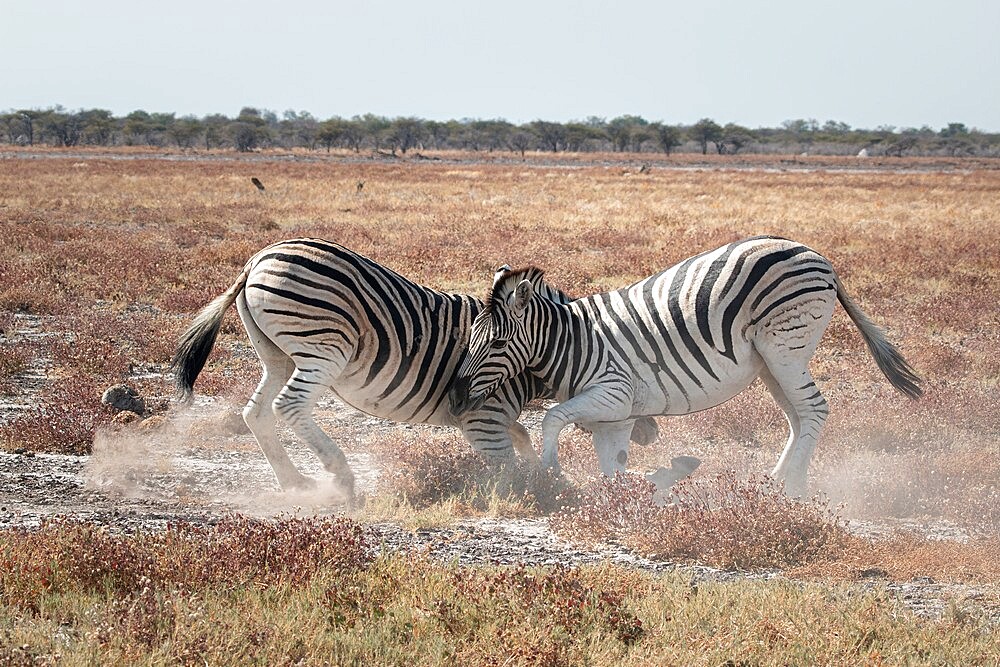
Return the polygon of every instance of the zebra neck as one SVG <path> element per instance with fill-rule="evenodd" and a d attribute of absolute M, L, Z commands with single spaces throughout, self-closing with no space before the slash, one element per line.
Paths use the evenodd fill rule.
<path fill-rule="evenodd" d="M 529 316 L 528 326 L 534 333 L 527 370 L 549 387 L 557 391 L 562 388 L 565 381 L 565 373 L 566 361 L 570 355 L 580 330 L 579 324 L 581 317 L 570 304 L 562 304 L 546 299 L 535 300 Z"/>

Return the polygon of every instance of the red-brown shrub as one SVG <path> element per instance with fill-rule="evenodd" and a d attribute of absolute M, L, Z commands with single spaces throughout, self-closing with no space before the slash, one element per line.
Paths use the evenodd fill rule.
<path fill-rule="evenodd" d="M 578 506 L 558 512 L 552 519 L 553 530 L 567 538 L 588 542 L 613 539 L 654 558 L 706 563 L 722 567 L 747 568 L 783 567 L 809 561 L 846 535 L 838 515 L 821 499 L 799 502 L 785 495 L 781 486 L 769 478 L 754 476 L 742 480 L 732 472 L 702 479 L 686 479 L 673 486 L 670 504 L 661 506 L 654 502 L 655 486 L 636 475 L 622 474 L 597 480 L 586 490 Z"/>

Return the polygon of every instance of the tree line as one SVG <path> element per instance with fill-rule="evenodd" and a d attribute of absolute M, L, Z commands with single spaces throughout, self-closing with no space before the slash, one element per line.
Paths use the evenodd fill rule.
<path fill-rule="evenodd" d="M 380 151 L 394 155 L 423 150 L 513 151 L 523 155 L 528 151 L 575 152 L 659 152 L 667 154 L 677 151 L 726 154 L 753 153 L 804 153 L 853 155 L 863 150 L 870 155 L 902 155 L 1000 156 L 1000 135 L 969 128 L 957 122 L 940 129 L 881 126 L 874 129 L 853 128 L 843 122 L 800 119 L 786 121 L 778 127 L 752 129 L 733 123 L 721 124 L 707 117 L 691 125 L 677 125 L 626 114 L 609 120 L 597 116 L 566 123 L 538 120 L 518 125 L 502 119 L 469 119 L 437 121 L 411 117 L 390 118 L 372 114 L 343 118 L 318 119 L 308 112 L 289 110 L 281 114 L 245 106 L 235 118 L 216 113 L 201 117 L 137 110 L 119 118 L 103 108 L 70 111 L 58 106 L 46 109 L 18 109 L 0 113 L 0 142 L 12 145 L 174 147 L 182 149 L 230 149 L 245 152 L 266 148 L 325 150 Z"/>

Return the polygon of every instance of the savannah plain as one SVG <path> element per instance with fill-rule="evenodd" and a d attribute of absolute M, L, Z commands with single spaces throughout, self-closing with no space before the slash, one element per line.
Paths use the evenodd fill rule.
<path fill-rule="evenodd" d="M 78 151 L 4 154 L 0 167 L 0 468 L 0 664 L 438 664 L 487 665 L 638 664 L 998 664 L 1000 641 L 1000 167 L 994 160 L 705 158 L 623 159 L 621 155 L 495 157 L 442 152 L 437 160 L 369 160 L 342 154 L 167 155 Z M 557 483 L 517 464 L 499 468 L 479 460 L 454 430 L 387 425 L 328 402 L 319 416 L 355 464 L 369 470 L 366 505 L 349 511 L 329 498 L 283 496 L 252 439 L 231 423 L 259 378 L 259 367 L 233 310 L 189 409 L 174 404 L 165 371 L 175 342 L 195 312 L 228 287 L 257 249 L 284 238 L 313 235 L 339 243 L 438 290 L 484 294 L 498 264 L 541 266 L 551 283 L 577 296 L 624 286 L 701 251 L 757 233 L 801 240 L 830 259 L 848 290 L 924 378 L 925 395 L 915 402 L 898 395 L 880 374 L 853 325 L 839 307 L 810 367 L 832 410 L 810 470 L 811 499 L 793 503 L 765 479 L 788 435 L 783 415 L 759 383 L 722 407 L 686 417 L 660 418 L 657 442 L 633 448 L 629 467 L 641 473 L 688 454 L 704 461 L 670 507 L 658 507 L 641 476 L 601 481 L 587 434 L 564 431 L 560 458 L 568 479 Z M 629 567 L 627 560 L 534 564 L 471 562 L 456 548 L 435 552 L 434 539 L 460 543 L 462 531 L 485 519 L 528 524 L 582 552 L 600 554 L 607 545 L 655 567 Z M 100 401 L 102 390 L 120 382 L 138 389 L 153 416 L 128 423 Z M 174 457 L 234 464 L 178 471 Z M 538 405 L 522 416 L 538 442 Z M 69 477 L 44 477 L 45 467 L 67 466 Z M 907 598 L 929 595 L 935 604 L 922 608 Z M 116 505 L 127 508 L 128 523 L 116 521 Z"/>

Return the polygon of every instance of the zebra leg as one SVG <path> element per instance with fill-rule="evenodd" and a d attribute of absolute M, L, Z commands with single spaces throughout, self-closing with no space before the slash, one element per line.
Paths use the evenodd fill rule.
<path fill-rule="evenodd" d="M 511 447 L 523 459 L 536 465 L 539 459 L 532 445 L 530 435 L 525 428 L 515 420 L 498 412 L 487 419 L 478 414 L 459 424 L 462 434 L 476 452 L 493 459 L 504 459 L 512 457 Z"/>
<path fill-rule="evenodd" d="M 774 478 L 785 482 L 785 492 L 794 497 L 803 496 L 806 491 L 808 465 L 812 457 L 821 431 L 829 411 L 825 400 L 816 386 L 805 364 L 782 366 L 769 363 L 761 373 L 761 378 L 785 413 L 791 432 L 785 447 L 772 473 Z"/>
<path fill-rule="evenodd" d="M 593 444 L 597 453 L 601 470 L 604 475 L 612 477 L 618 472 L 624 472 L 627 467 L 631 433 L 634 425 L 634 420 L 629 419 L 621 422 L 594 424 L 588 424 L 593 434 Z"/>
<path fill-rule="evenodd" d="M 315 485 L 314 481 L 297 470 L 275 435 L 276 420 L 271 405 L 295 368 L 290 358 L 281 351 L 259 328 L 249 313 L 242 292 L 237 300 L 238 310 L 253 347 L 259 358 L 263 369 L 263 376 L 255 392 L 251 397 L 243 411 L 243 418 L 271 466 L 281 488 L 285 490 L 310 488 Z"/>
<path fill-rule="evenodd" d="M 548 410 L 542 422 L 543 446 L 541 457 L 542 469 L 552 469 L 554 474 L 560 475 L 558 460 L 558 437 L 563 428 L 570 423 L 615 422 L 626 420 L 630 417 L 632 402 L 632 392 L 630 387 L 621 383 L 612 383 L 590 387 L 572 398 Z M 629 433 L 633 422 L 629 420 Z"/>
<path fill-rule="evenodd" d="M 513 447 L 519 456 L 524 460 L 533 466 L 538 466 L 540 459 L 532 444 L 530 434 L 519 422 L 513 421 L 510 426 L 509 431 Z"/>
<path fill-rule="evenodd" d="M 316 454 L 326 469 L 336 475 L 338 481 L 351 503 L 354 498 L 354 476 L 343 452 L 319 426 L 316 422 L 313 413 L 314 405 L 338 375 L 342 365 L 332 365 L 328 360 L 323 368 L 295 369 L 290 378 L 272 404 L 274 413 L 288 424 L 297 437 L 303 440 Z"/>

